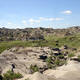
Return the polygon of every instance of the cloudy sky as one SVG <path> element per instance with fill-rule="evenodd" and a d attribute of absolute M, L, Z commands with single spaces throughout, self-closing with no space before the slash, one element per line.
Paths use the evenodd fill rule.
<path fill-rule="evenodd" d="M 45 27 L 60 28 L 64 28 L 73 26 L 78 25 L 80 25 L 80 0 L 0 0 L 0 27 L 13 28 L 20 28 L 35 27 Z"/>

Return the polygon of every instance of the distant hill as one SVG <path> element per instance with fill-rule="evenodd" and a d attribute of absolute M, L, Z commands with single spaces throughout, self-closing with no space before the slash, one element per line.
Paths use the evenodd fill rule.
<path fill-rule="evenodd" d="M 41 28 L 32 28 L 18 29 L 14 29 L 0 28 L 0 41 L 7 41 L 20 40 L 26 41 L 27 40 L 42 40 L 46 39 L 44 37 L 47 35 L 61 36 L 66 36 L 73 35 L 77 33 L 80 33 L 80 26 L 74 26 L 76 27 L 72 27 L 64 29 L 59 29 L 45 28 L 39 27 Z"/>

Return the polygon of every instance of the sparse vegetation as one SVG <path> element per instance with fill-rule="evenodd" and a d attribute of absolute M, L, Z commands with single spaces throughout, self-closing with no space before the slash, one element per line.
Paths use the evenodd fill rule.
<path fill-rule="evenodd" d="M 37 65 L 32 65 L 31 64 L 30 69 L 32 73 L 39 71 L 39 69 Z"/>
<path fill-rule="evenodd" d="M 68 54 L 69 59 L 70 58 L 75 56 L 74 53 L 69 53 L 71 54 Z"/>
<path fill-rule="evenodd" d="M 1 40 L 0 45 L 0 53 L 7 49 L 8 49 L 15 46 L 19 46 L 28 47 L 26 46 L 30 47 L 28 46 L 35 47 L 39 47 L 37 46 L 42 47 L 46 46 L 51 47 L 60 47 L 64 45 L 67 45 L 72 48 L 76 47 L 77 49 L 80 48 L 80 34 L 78 30 L 78 32 L 76 31 L 78 33 L 75 33 L 76 27 L 75 27 L 73 32 L 73 28 L 74 27 L 70 28 L 70 31 L 74 34 L 70 35 L 65 35 L 68 31 L 66 30 L 68 29 L 62 30 L 64 29 L 60 30 L 60 29 L 58 30 L 44 28 L 36 29 L 38 28 L 34 29 L 30 28 L 31 29 L 13 29 L 9 30 L 11 29 L 6 29 L 4 28 L 0 29 L 0 42 Z M 46 34 L 42 34 L 45 32 Z M 48 36 L 47 34 L 48 32 L 49 34 Z M 62 35 L 63 33 L 64 35 Z M 57 34 L 54 34 L 55 33 Z M 34 35 L 31 35 L 32 34 Z M 59 45 L 56 45 L 57 44 Z"/>
<path fill-rule="evenodd" d="M 80 55 L 78 55 L 78 59 L 80 62 Z"/>
<path fill-rule="evenodd" d="M 22 75 L 19 73 L 14 73 L 10 71 L 8 71 L 4 74 L 3 75 L 3 80 L 12 80 L 22 78 Z"/>
<path fill-rule="evenodd" d="M 47 58 L 46 61 L 48 68 L 53 69 L 51 68 L 56 68 L 57 66 L 61 66 L 67 63 L 67 60 L 64 59 L 64 55 L 62 54 L 55 56 L 55 55 L 51 53 L 50 57 Z M 57 53 L 56 52 L 56 54 L 57 54 Z"/>
<path fill-rule="evenodd" d="M 80 33 L 74 33 L 72 30 L 73 34 L 69 34 L 66 32 L 64 31 L 66 31 L 65 29 L 62 33 L 61 31 L 63 30 L 55 30 L 54 32 L 53 28 L 50 32 L 50 29 L 43 29 L 37 31 L 34 29 L 35 30 L 31 29 L 28 32 L 27 30 L 27 35 L 23 33 L 26 33 L 26 29 L 25 31 L 23 30 L 22 29 L 20 33 L 20 30 L 13 35 L 13 34 L 8 34 L 7 36 L 9 35 L 9 39 L 10 40 L 6 39 L 6 36 L 1 37 L 0 40 L 1 41 L 0 44 L 0 53 L 7 49 L 9 49 L 13 47 L 48 47 L 51 49 L 49 50 L 53 50 L 53 48 L 56 48 L 61 50 L 52 51 L 51 52 L 49 55 L 47 55 L 46 56 L 47 59 L 41 60 L 47 63 L 46 68 L 46 69 L 44 67 L 40 67 L 40 68 L 36 65 L 32 65 L 30 66 L 30 70 L 31 72 L 29 73 L 33 73 L 41 70 L 42 73 L 47 69 L 54 69 L 59 66 L 61 66 L 65 64 L 67 64 L 67 60 L 68 58 L 70 59 L 75 56 L 73 48 L 76 48 L 77 50 L 75 51 L 79 50 L 77 49 L 80 48 Z M 23 77 L 22 76 L 20 73 L 13 73 L 10 71 L 9 71 L 3 75 L 3 79 L 6 80 L 11 80 L 19 78 Z M 67 48 L 63 48 L 61 52 L 62 45 L 63 46 L 65 45 L 69 46 Z M 80 62 L 80 56 L 79 54 L 78 59 Z M 31 36 L 31 33 L 35 33 L 33 34 Z M 49 54 L 47 52 L 46 52 L 46 54 Z M 48 35 L 45 34 L 49 33 L 48 34 Z M 43 56 L 43 55 L 44 54 L 40 55 Z M 25 79 L 28 80 L 30 79 Z M 44 31 L 44 35 L 43 33 Z M 38 32 L 39 31 L 39 34 Z M 37 36 L 36 34 L 37 33 Z M 54 34 L 55 33 L 57 34 Z M 62 35 L 63 34 L 65 35 Z M 14 38 L 16 39 L 13 39 Z"/>
<path fill-rule="evenodd" d="M 24 80 L 31 80 L 28 78 L 26 79 Z"/>
<path fill-rule="evenodd" d="M 58 37 L 54 37 L 54 35 L 52 39 L 50 36 L 47 36 L 47 39 L 45 36 L 45 40 L 41 40 L 29 41 L 10 41 L 0 42 L 0 53 L 7 49 L 11 48 L 15 46 L 19 46 L 28 47 L 46 47 L 44 46 L 51 47 L 60 47 L 64 45 L 65 44 L 72 48 L 76 47 L 78 49 L 80 45 L 79 37 L 75 37 L 76 39 L 72 41 L 69 40 L 70 36 L 60 38 Z M 58 44 L 60 44 L 56 46 L 56 42 L 54 41 L 58 40 L 59 41 Z M 79 36 L 79 35 L 78 34 L 78 36 Z"/>
<path fill-rule="evenodd" d="M 51 56 L 47 58 L 46 61 L 48 68 L 50 68 L 50 69 L 55 67 L 53 58 L 51 57 L 53 56 Z"/>

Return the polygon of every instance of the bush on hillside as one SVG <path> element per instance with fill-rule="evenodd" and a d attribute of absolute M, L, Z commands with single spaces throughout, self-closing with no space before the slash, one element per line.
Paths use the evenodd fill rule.
<path fill-rule="evenodd" d="M 69 59 L 70 58 L 75 56 L 74 53 L 69 53 L 71 54 L 68 54 Z"/>
<path fill-rule="evenodd" d="M 12 71 L 8 71 L 4 74 L 3 75 L 3 80 L 11 80 L 18 79 L 23 77 L 22 74 L 18 73 L 13 73 Z"/>
<path fill-rule="evenodd" d="M 39 69 L 37 65 L 30 65 L 30 69 L 32 73 L 39 71 Z"/>

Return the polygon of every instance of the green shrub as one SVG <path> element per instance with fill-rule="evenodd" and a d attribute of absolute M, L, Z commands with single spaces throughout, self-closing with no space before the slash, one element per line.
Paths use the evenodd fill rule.
<path fill-rule="evenodd" d="M 52 57 L 52 55 L 46 59 L 46 62 L 49 69 L 56 68 L 57 66 L 61 66 L 65 64 L 67 64 L 67 62 L 64 58 L 64 55 L 60 54 L 62 55 L 55 56 L 53 55 Z"/>
<path fill-rule="evenodd" d="M 55 65 L 58 66 L 59 66 L 61 61 L 58 59 L 57 58 L 54 62 Z"/>
<path fill-rule="evenodd" d="M 47 63 L 48 70 L 49 69 L 53 69 L 57 66 L 56 65 L 51 63 Z"/>
<path fill-rule="evenodd" d="M 60 58 L 64 58 L 64 55 L 60 54 L 62 55 L 57 56 Z"/>
<path fill-rule="evenodd" d="M 71 54 L 68 54 L 69 59 L 70 58 L 75 56 L 74 53 L 69 53 Z"/>
<path fill-rule="evenodd" d="M 54 63 L 55 59 L 54 61 L 55 57 L 56 56 L 51 56 L 46 59 L 47 67 L 50 69 L 57 67 L 56 66 Z"/>
<path fill-rule="evenodd" d="M 47 63 L 51 63 L 52 61 L 52 57 L 51 56 L 47 58 L 46 61 Z"/>
<path fill-rule="evenodd" d="M 32 72 L 33 73 L 39 71 L 39 69 L 37 65 L 32 65 L 31 64 L 30 69 Z"/>
<path fill-rule="evenodd" d="M 19 73 L 14 73 L 10 71 L 8 71 L 4 74 L 3 75 L 3 80 L 12 80 L 22 78 L 22 75 Z"/>
<path fill-rule="evenodd" d="M 3 77 L 0 73 L 0 80 L 3 80 Z"/>
<path fill-rule="evenodd" d="M 78 59 L 80 62 L 80 55 L 78 55 Z"/>
<path fill-rule="evenodd" d="M 31 80 L 28 78 L 26 79 L 24 80 Z"/>

